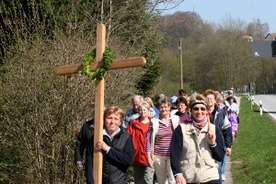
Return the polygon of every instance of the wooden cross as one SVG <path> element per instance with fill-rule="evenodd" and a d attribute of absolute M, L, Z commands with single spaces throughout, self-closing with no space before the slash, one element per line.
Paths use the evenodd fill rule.
<path fill-rule="evenodd" d="M 104 78 L 99 81 L 96 81 L 95 96 L 95 113 L 94 120 L 95 118 L 94 133 L 94 146 L 99 140 L 103 140 L 103 128 L 104 122 L 103 124 L 104 101 Z M 98 68 L 104 63 L 101 62 L 105 48 L 105 44 L 106 30 L 105 25 L 101 24 L 97 25 L 96 55 L 95 62 L 91 66 L 91 70 L 94 71 Z M 116 69 L 145 66 L 146 62 L 145 58 L 141 57 L 134 58 L 114 60 L 113 59 L 110 69 Z M 102 166 L 103 156 L 100 151 L 94 150 L 93 168 L 94 180 L 96 184 L 102 184 Z M 82 68 L 82 64 L 76 64 L 74 65 L 69 65 L 61 66 L 56 69 L 56 75 L 66 75 L 75 74 L 79 72 Z"/>

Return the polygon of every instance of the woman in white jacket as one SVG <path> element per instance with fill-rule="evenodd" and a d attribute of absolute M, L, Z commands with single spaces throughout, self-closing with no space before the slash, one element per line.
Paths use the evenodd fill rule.
<path fill-rule="evenodd" d="M 155 169 L 155 173 L 159 184 L 163 184 L 167 183 L 171 184 L 176 183 L 171 169 L 170 160 L 170 144 L 172 136 L 174 130 L 179 124 L 179 116 L 175 115 L 171 115 L 170 111 L 171 105 L 169 98 L 165 97 L 158 100 L 159 112 L 160 110 L 159 118 L 153 118 L 151 122 L 147 136 L 148 141 L 146 147 L 148 155 L 148 159 L 149 165 Z"/>

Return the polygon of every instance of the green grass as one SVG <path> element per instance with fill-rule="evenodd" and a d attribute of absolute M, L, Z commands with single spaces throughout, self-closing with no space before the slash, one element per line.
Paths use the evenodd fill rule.
<path fill-rule="evenodd" d="M 234 182 L 234 184 L 256 184 L 263 183 L 267 184 L 276 183 L 276 123 L 266 112 L 261 116 L 259 112 L 258 106 L 253 106 L 251 111 L 250 101 L 248 101 L 246 97 L 242 97 L 240 107 L 240 121 L 237 138 L 235 140 L 233 147 L 231 159 L 231 170 Z"/>

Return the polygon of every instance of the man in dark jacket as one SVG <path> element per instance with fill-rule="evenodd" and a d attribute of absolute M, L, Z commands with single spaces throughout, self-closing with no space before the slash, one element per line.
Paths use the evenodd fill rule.
<path fill-rule="evenodd" d="M 210 90 L 206 90 L 203 94 L 207 99 L 207 103 L 209 108 L 210 118 L 211 123 L 215 124 L 216 126 L 220 128 L 224 137 L 227 155 L 231 155 L 232 140 L 232 136 L 231 125 L 228 118 L 224 112 L 216 105 L 216 100 L 217 94 L 215 91 L 208 89 Z"/>
<path fill-rule="evenodd" d="M 88 146 L 89 142 L 94 134 L 94 119 L 91 119 L 83 124 L 81 128 L 81 130 L 77 138 L 76 144 L 75 147 L 75 163 L 78 170 L 82 170 L 83 168 L 83 164 L 82 159 L 83 161 L 84 151 L 86 156 L 85 167 L 85 175 L 87 180 L 87 184 L 94 184 L 93 174 L 89 174 L 93 172 L 92 167 L 92 157 L 90 156 L 88 156 Z"/>
<path fill-rule="evenodd" d="M 231 124 L 228 118 L 223 110 L 218 107 L 216 101 L 217 97 L 217 93 L 214 91 L 210 89 L 208 90 L 206 90 L 203 95 L 207 98 L 207 103 L 209 108 L 210 118 L 210 122 L 214 124 L 220 129 L 222 134 L 224 138 L 226 153 L 229 157 L 231 154 L 233 141 L 232 134 Z M 220 168 L 219 169 L 220 179 L 220 183 L 222 183 L 222 179 L 224 179 L 225 175 L 224 176 L 225 171 L 223 165 L 222 167 L 222 163 L 219 163 Z"/>
<path fill-rule="evenodd" d="M 144 100 L 143 96 L 138 95 L 134 95 L 131 100 L 132 106 L 132 108 L 128 110 L 127 111 L 125 114 L 124 119 L 123 117 L 123 122 L 122 126 L 125 130 L 127 128 L 129 123 L 133 120 L 138 118 L 139 117 L 138 108 L 139 104 L 143 101 L 144 101 Z"/>

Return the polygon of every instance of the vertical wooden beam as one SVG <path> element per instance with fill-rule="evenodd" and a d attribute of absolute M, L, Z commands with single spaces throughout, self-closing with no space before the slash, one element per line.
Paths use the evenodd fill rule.
<path fill-rule="evenodd" d="M 96 81 L 95 94 L 95 113 L 94 138 L 94 146 L 95 148 L 95 144 L 100 140 L 103 140 L 103 129 L 104 121 L 103 123 L 104 102 L 104 78 L 99 81 Z M 106 29 L 104 25 L 100 23 L 97 27 L 97 36 L 96 57 L 96 62 L 99 64 L 103 56 L 103 54 L 105 50 L 105 43 Z M 93 171 L 95 184 L 101 184 L 102 182 L 102 170 L 103 156 L 101 151 L 96 151 L 94 148 L 93 167 Z"/>
<path fill-rule="evenodd" d="M 94 139 L 93 148 L 94 152 L 93 159 L 93 174 L 95 184 L 102 184 L 103 157 L 102 152 L 94 149 L 95 145 L 98 141 L 103 140 L 103 129 L 104 121 L 103 117 L 104 109 L 104 79 L 99 80 L 101 81 L 96 81 L 95 88 L 95 110 L 94 108 L 95 113 L 94 117 L 95 121 L 94 128 Z M 102 24 L 97 24 L 97 32 L 96 55 L 95 62 L 92 61 L 91 70 L 95 71 L 103 63 L 99 61 L 101 61 L 105 50 L 106 40 L 106 27 Z M 114 60 L 112 64 L 110 69 L 117 69 L 144 66 L 146 62 L 145 58 L 141 57 L 135 57 L 137 58 L 124 59 Z M 56 69 L 56 74 L 61 75 L 66 75 L 75 74 L 79 72 L 82 68 L 82 64 L 75 64 L 73 65 L 69 65 L 61 66 Z"/>

